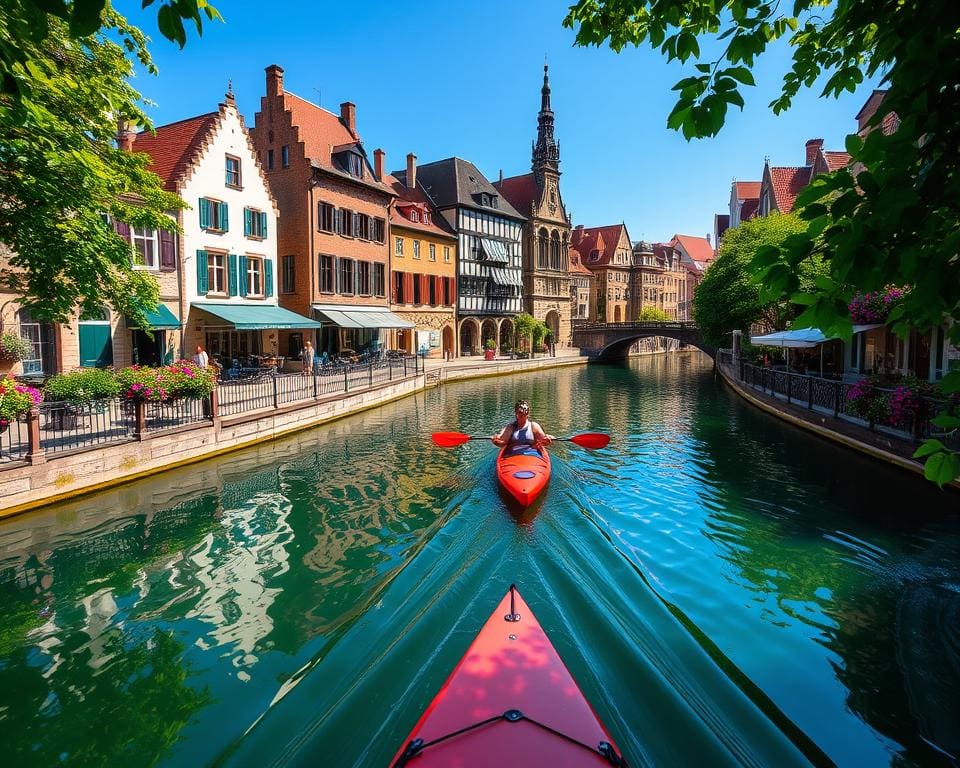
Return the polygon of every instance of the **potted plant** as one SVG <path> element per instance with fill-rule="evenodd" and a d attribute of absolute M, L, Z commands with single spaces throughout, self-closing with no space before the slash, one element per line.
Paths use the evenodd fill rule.
<path fill-rule="evenodd" d="M 485 356 L 485 360 L 494 360 L 496 356 L 496 341 L 491 338 L 484 341 Z"/>
<path fill-rule="evenodd" d="M 32 355 L 33 349 L 32 343 L 28 340 L 15 333 L 6 332 L 0 335 L 0 364 L 9 369 L 15 363 L 28 358 Z"/>
<path fill-rule="evenodd" d="M 169 398 L 186 398 L 201 399 L 209 396 L 215 387 L 216 371 L 212 367 L 202 368 L 192 361 L 186 360 L 180 360 L 162 368 L 161 378 L 164 387 L 167 391 Z"/>
<path fill-rule="evenodd" d="M 43 389 L 45 399 L 52 403 L 61 403 L 63 407 L 54 407 L 49 410 L 49 427 L 55 429 L 75 429 L 78 415 L 95 410 L 101 412 L 106 409 L 108 400 L 119 395 L 120 387 L 112 370 L 96 368 L 83 368 L 77 370 L 55 375 L 46 382 Z"/>
<path fill-rule="evenodd" d="M 0 379 L 0 433 L 6 431 L 12 421 L 16 420 L 26 413 L 33 407 L 39 405 L 43 398 L 39 390 L 19 383 L 7 375 Z"/>

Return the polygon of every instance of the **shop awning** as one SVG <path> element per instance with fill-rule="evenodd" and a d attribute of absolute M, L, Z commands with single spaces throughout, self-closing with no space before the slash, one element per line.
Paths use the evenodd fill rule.
<path fill-rule="evenodd" d="M 505 264 L 509 264 L 509 255 L 506 244 L 501 241 L 483 237 L 480 239 L 485 261 Z"/>
<path fill-rule="evenodd" d="M 786 348 L 812 348 L 829 340 L 820 330 L 807 328 L 789 331 L 783 331 L 750 338 L 750 343 L 754 345 L 770 346 Z"/>
<path fill-rule="evenodd" d="M 203 310 L 220 318 L 237 330 L 286 329 L 313 329 L 322 327 L 319 322 L 274 305 L 251 305 L 202 303 L 194 302 L 190 306 Z"/>
<path fill-rule="evenodd" d="M 415 328 L 415 324 L 401 318 L 386 308 L 348 305 L 331 305 L 315 304 L 311 307 L 325 322 L 344 328 L 366 328 L 411 329 Z"/>
<path fill-rule="evenodd" d="M 146 311 L 147 327 L 150 330 L 168 330 L 180 328 L 180 322 L 170 309 L 163 304 L 159 304 L 156 310 L 152 311 Z M 132 324 L 127 324 L 132 330 L 138 327 Z"/>
<path fill-rule="evenodd" d="M 519 273 L 515 270 L 491 267 L 489 268 L 490 276 L 494 283 L 507 286 L 522 286 L 522 282 Z"/>

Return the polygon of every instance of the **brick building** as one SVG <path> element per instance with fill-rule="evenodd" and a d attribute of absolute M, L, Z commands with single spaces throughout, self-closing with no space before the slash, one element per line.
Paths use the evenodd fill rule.
<path fill-rule="evenodd" d="M 625 224 L 587 228 L 579 224 L 572 232 L 572 246 L 578 252 L 582 264 L 592 271 L 595 277 L 596 299 L 596 317 L 599 322 L 627 322 L 631 320 L 630 311 L 632 307 L 631 290 L 632 255 L 633 248 Z"/>
<path fill-rule="evenodd" d="M 414 324 L 415 328 L 391 331 L 390 347 L 411 353 L 424 349 L 429 357 L 456 356 L 456 272 L 457 238 L 444 218 L 438 214 L 431 200 L 417 180 L 416 156 L 407 154 L 407 168 L 391 175 L 384 172 L 385 155 L 380 149 L 374 151 L 376 173 L 396 195 L 391 205 L 389 221 L 389 243 L 391 252 L 390 307 L 399 317 Z"/>
<path fill-rule="evenodd" d="M 375 174 L 357 131 L 355 104 L 343 102 L 338 116 L 284 89 L 284 70 L 275 64 L 266 68 L 266 94 L 261 100 L 252 136 L 279 209 L 279 298 L 282 306 L 322 322 L 315 349 L 333 354 L 382 350 L 392 329 L 413 329 L 413 324 L 388 311 L 389 258 L 387 244 L 387 221 L 394 194 Z M 282 346 L 293 352 L 303 340 L 299 334 L 289 333 L 281 335 Z"/>
<path fill-rule="evenodd" d="M 532 151 L 532 173 L 502 179 L 494 185 L 517 211 L 527 217 L 522 236 L 523 280 L 523 302 L 525 311 L 546 324 L 556 339 L 567 343 L 571 334 L 570 267 L 569 257 L 570 225 L 560 191 L 559 179 L 560 148 L 554 136 L 554 114 L 551 107 L 548 69 L 545 64 L 537 136 Z"/>

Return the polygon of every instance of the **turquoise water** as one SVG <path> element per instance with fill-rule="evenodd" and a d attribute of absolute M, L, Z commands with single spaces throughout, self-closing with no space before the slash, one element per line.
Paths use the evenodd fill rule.
<path fill-rule="evenodd" d="M 445 386 L 301 435 L 0 523 L 0 733 L 7 765 L 385 765 L 511 582 L 515 581 L 593 706 L 633 764 L 780 765 L 833 762 L 846 766 L 950 764 L 946 753 L 960 754 L 960 524 L 957 497 L 804 434 L 743 404 L 714 379 L 708 358 L 681 355 L 636 360 L 623 367 L 583 367 Z M 491 433 L 509 418 L 514 399 L 531 399 L 535 418 L 556 435 L 602 429 L 613 436 L 610 448 L 592 453 L 564 444 L 553 450 L 554 477 L 543 501 L 519 520 L 495 489 L 489 443 L 441 451 L 428 442 L 432 430 Z"/>

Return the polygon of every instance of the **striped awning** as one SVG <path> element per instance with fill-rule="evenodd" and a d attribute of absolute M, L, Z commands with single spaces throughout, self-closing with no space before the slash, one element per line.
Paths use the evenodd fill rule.
<path fill-rule="evenodd" d="M 482 251 L 486 262 L 495 262 L 505 264 L 509 264 L 509 255 L 506 243 L 490 238 L 480 238 Z"/>
<path fill-rule="evenodd" d="M 365 328 L 374 329 L 378 328 L 409 329 L 416 328 L 413 323 L 403 319 L 386 308 L 361 306 L 313 304 L 312 308 L 321 319 L 343 328 Z"/>
<path fill-rule="evenodd" d="M 512 269 L 499 268 L 495 267 L 490 267 L 489 272 L 490 276 L 494 283 L 501 285 L 522 287 L 522 282 L 519 271 Z"/>

